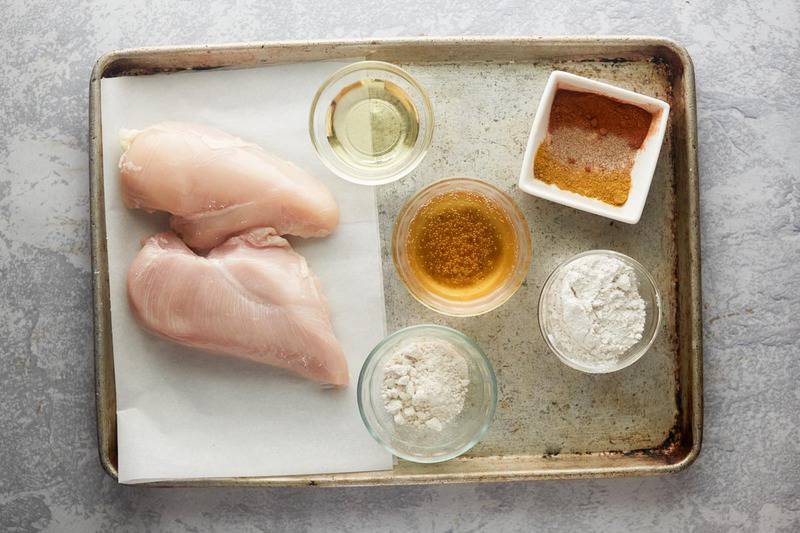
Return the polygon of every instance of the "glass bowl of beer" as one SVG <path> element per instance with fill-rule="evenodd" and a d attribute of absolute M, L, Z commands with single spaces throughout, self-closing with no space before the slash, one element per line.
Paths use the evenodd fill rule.
<path fill-rule="evenodd" d="M 524 216 L 509 195 L 483 180 L 458 177 L 440 180 L 420 190 L 402 207 L 395 224 L 392 239 L 393 260 L 399 275 L 412 295 L 422 304 L 440 313 L 451 316 L 475 316 L 491 311 L 504 303 L 519 289 L 527 274 L 532 254 L 530 232 Z"/>

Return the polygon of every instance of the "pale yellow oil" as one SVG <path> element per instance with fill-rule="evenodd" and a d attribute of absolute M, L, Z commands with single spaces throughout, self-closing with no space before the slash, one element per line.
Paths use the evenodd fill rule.
<path fill-rule="evenodd" d="M 390 81 L 378 79 L 365 79 L 347 86 L 333 99 L 327 113 L 326 124 L 328 140 L 335 153 L 350 165 L 372 169 L 389 166 L 403 161 L 411 152 L 419 133 L 419 116 L 416 108 L 405 92 L 398 86 Z"/>

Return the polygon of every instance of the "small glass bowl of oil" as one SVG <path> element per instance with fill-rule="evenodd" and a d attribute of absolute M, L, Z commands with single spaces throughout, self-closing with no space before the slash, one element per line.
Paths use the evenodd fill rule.
<path fill-rule="evenodd" d="M 422 161 L 431 143 L 434 123 L 432 107 L 426 92 L 412 76 L 402 69 L 392 64 L 378 61 L 360 61 L 338 70 L 327 79 L 316 93 L 311 108 L 309 122 L 311 140 L 322 162 L 337 175 L 351 182 L 367 185 L 379 185 L 392 182 L 408 174 Z"/>
<path fill-rule="evenodd" d="M 530 232 L 524 216 L 510 196 L 485 181 L 469 178 L 448 178 L 436 182 L 422 189 L 406 203 L 397 217 L 392 238 L 392 255 L 399 275 L 413 296 L 424 305 L 443 314 L 453 316 L 475 316 L 491 311 L 504 303 L 519 289 L 527 274 L 532 255 Z"/>

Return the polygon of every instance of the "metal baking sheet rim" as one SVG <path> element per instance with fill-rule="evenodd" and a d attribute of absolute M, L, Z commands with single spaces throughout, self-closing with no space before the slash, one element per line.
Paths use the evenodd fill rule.
<path fill-rule="evenodd" d="M 145 486 L 343 486 L 409 484 L 438 484 L 468 482 L 498 482 L 541 479 L 592 478 L 653 475 L 680 471 L 692 464 L 700 453 L 703 421 L 702 340 L 699 222 L 699 195 L 694 70 L 688 52 L 676 42 L 665 38 L 644 36 L 581 37 L 462 37 L 327 41 L 297 41 L 141 48 L 113 51 L 98 58 L 91 75 L 89 103 L 91 228 L 95 374 L 98 445 L 101 464 L 110 476 L 117 480 L 116 441 L 116 410 L 110 323 L 108 276 L 102 177 L 103 173 L 100 98 L 101 79 L 105 77 L 215 68 L 242 68 L 282 62 L 283 54 L 296 56 L 293 61 L 308 60 L 329 54 L 331 58 L 415 49 L 431 60 L 511 61 L 545 57 L 566 59 L 625 60 L 655 57 L 681 69 L 679 83 L 673 82 L 673 91 L 677 86 L 684 104 L 679 126 L 685 137 L 675 144 L 675 153 L 683 152 L 674 172 L 682 172 L 685 183 L 684 215 L 678 224 L 687 226 L 683 249 L 685 302 L 680 309 L 679 329 L 683 329 L 679 341 L 688 351 L 685 374 L 688 416 L 685 425 L 689 442 L 672 450 L 680 452 L 677 457 L 642 452 L 615 452 L 544 457 L 545 465 L 534 468 L 520 468 L 526 457 L 504 457 L 460 458 L 445 464 L 423 466 L 424 472 L 396 474 L 392 471 L 297 476 L 225 478 L 154 482 Z M 478 463 L 476 471 L 462 469 L 469 462 Z M 678 268 L 680 277 L 681 259 L 679 251 Z M 587 459 L 598 464 L 586 464 Z"/>

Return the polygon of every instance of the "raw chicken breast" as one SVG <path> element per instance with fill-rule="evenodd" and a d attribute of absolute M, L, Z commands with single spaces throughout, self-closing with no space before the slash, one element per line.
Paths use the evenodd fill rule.
<path fill-rule="evenodd" d="M 339 222 L 339 212 L 335 199 L 324 184 L 297 166 L 268 153 L 258 146 L 216 129 L 200 125 L 172 122 L 164 122 L 140 131 L 125 130 L 121 133 L 124 151 L 119 163 L 123 198 L 126 206 L 151 211 L 165 211 L 172 214 L 171 227 L 192 248 L 202 250 L 212 249 L 230 236 L 255 227 L 274 227 L 279 234 L 290 234 L 302 237 L 320 237 L 330 234 Z"/>
<path fill-rule="evenodd" d="M 147 239 L 128 272 L 128 297 L 132 311 L 147 329 L 181 344 L 240 357 L 284 368 L 321 383 L 343 386 L 348 384 L 347 363 L 340 345 L 333 332 L 325 299 L 318 281 L 303 258 L 271 228 L 260 228 L 230 239 L 204 257 L 196 255 L 172 232 L 157 234 Z"/>

